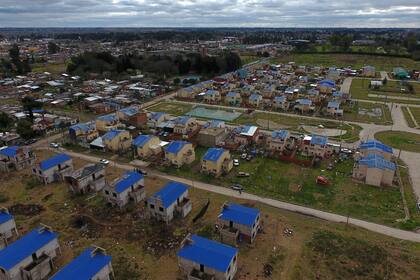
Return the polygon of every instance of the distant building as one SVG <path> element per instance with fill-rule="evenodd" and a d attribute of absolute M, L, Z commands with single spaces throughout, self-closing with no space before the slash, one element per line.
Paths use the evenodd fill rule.
<path fill-rule="evenodd" d="M 192 143 L 184 141 L 172 141 L 164 148 L 165 156 L 165 161 L 169 162 L 169 163 L 178 167 L 180 167 L 185 164 L 191 164 L 195 159 L 195 152 Z"/>
<path fill-rule="evenodd" d="M 84 251 L 70 263 L 49 279 L 52 280 L 69 280 L 73 279 L 82 280 L 111 280 L 115 278 L 111 262 L 112 257 L 107 255 L 104 249 L 97 247 L 93 247 L 87 249 Z"/>
<path fill-rule="evenodd" d="M 260 210 L 232 203 L 225 203 L 222 208 L 219 216 L 217 222 L 221 234 L 221 238 L 222 242 L 235 246 L 241 241 L 245 241 L 249 243 L 253 242 L 257 234 L 258 230 L 260 226 Z"/>
<path fill-rule="evenodd" d="M 96 139 L 99 135 L 99 133 L 96 129 L 96 125 L 95 122 L 90 122 L 86 123 L 79 123 L 70 127 L 69 128 L 69 138 L 73 143 L 77 143 L 83 146 L 89 146 L 89 143 Z"/>
<path fill-rule="evenodd" d="M 229 104 L 227 105 L 235 106 L 241 104 L 242 102 L 241 94 L 239 92 L 235 92 L 231 91 L 232 92 L 228 92 L 225 97 L 225 103 Z"/>
<path fill-rule="evenodd" d="M 60 251 L 57 236 L 57 234 L 47 227 L 42 226 L 33 230 L 0 251 L 0 279 L 11 280 L 45 280 L 53 269 L 53 260 Z"/>
<path fill-rule="evenodd" d="M 58 154 L 48 159 L 41 161 L 38 165 L 34 166 L 32 170 L 33 174 L 39 178 L 44 184 L 48 184 L 54 182 L 63 181 L 65 176 L 69 176 L 73 171 L 73 165 L 72 158 L 66 154 L 62 153 L 63 154 Z"/>
<path fill-rule="evenodd" d="M 316 156 L 322 158 L 328 157 L 333 152 L 331 147 L 327 145 L 328 140 L 327 136 L 313 135 L 311 136 L 307 136 L 303 139 L 301 148 L 302 150 L 302 154 L 309 156 Z"/>
<path fill-rule="evenodd" d="M 82 168 L 75 171 L 68 176 L 64 177 L 69 184 L 69 188 L 73 193 L 78 194 L 83 194 L 87 193 L 91 191 L 100 191 L 104 188 L 106 183 L 105 180 L 105 172 L 106 166 L 100 163 L 95 164 L 87 164 Z"/>
<path fill-rule="evenodd" d="M 148 124 L 147 122 L 148 127 L 153 128 L 159 127 L 158 126 L 169 118 L 169 115 L 163 112 L 153 112 L 155 113 L 150 113 L 148 117 Z"/>
<path fill-rule="evenodd" d="M 315 106 L 313 104 L 312 100 L 308 99 L 297 99 L 296 102 L 295 106 L 294 104 L 294 109 L 300 111 L 298 112 L 305 113 L 312 112 L 315 110 Z"/>
<path fill-rule="evenodd" d="M 233 161 L 229 151 L 222 148 L 210 148 L 203 157 L 201 161 L 201 171 L 202 173 L 214 175 L 216 177 L 229 173 L 233 167 Z"/>
<path fill-rule="evenodd" d="M 173 129 L 173 132 L 177 134 L 186 135 L 198 129 L 198 124 L 196 119 L 192 117 L 186 116 L 180 116 L 174 120 L 175 125 Z"/>
<path fill-rule="evenodd" d="M 259 107 L 261 102 L 262 102 L 263 98 L 261 95 L 257 94 L 252 94 L 249 98 L 248 102 L 251 106 L 255 107 Z"/>
<path fill-rule="evenodd" d="M 286 96 L 275 96 L 273 100 L 272 107 L 275 109 L 281 109 L 287 111 L 289 108 L 290 104 L 287 99 Z"/>
<path fill-rule="evenodd" d="M 361 158 L 356 161 L 353 170 L 353 178 L 360 180 L 364 182 L 369 185 L 380 186 L 392 186 L 395 173 L 396 169 L 396 164 L 386 159 L 382 155 L 373 153 Z"/>
<path fill-rule="evenodd" d="M 336 101 L 329 101 L 327 105 L 327 114 L 331 116 L 338 117 L 344 116 L 343 115 L 344 112 L 343 109 L 340 109 L 340 103 Z"/>
<path fill-rule="evenodd" d="M 179 266 L 184 276 L 188 279 L 203 279 L 226 280 L 230 280 L 234 279 L 237 269 L 238 249 L 232 247 L 227 245 L 195 235 L 188 235 L 181 244 L 181 247 L 177 254 Z"/>
<path fill-rule="evenodd" d="M 121 128 L 121 124 L 116 114 L 110 114 L 102 116 L 101 116 L 97 118 L 95 122 L 96 126 L 96 128 L 100 133 L 104 133 L 113 130 L 117 130 L 120 126 Z"/>
<path fill-rule="evenodd" d="M 16 224 L 14 218 L 9 212 L 6 208 L 0 208 L 0 250 L 7 245 L 8 245 L 9 242 L 13 237 L 18 236 L 18 232 L 16 226 Z"/>
<path fill-rule="evenodd" d="M 138 203 L 144 199 L 145 199 L 146 194 L 144 186 L 144 176 L 137 172 L 131 171 L 133 172 L 128 172 L 123 175 L 122 178 L 118 179 L 111 185 L 107 186 L 103 189 L 103 193 L 108 202 L 109 203 L 114 206 L 123 207 L 127 205 L 131 201 Z"/>
<path fill-rule="evenodd" d="M 147 113 L 142 111 L 136 107 L 128 107 L 118 110 L 117 113 L 116 113 L 120 121 L 126 124 L 127 125 L 131 125 L 137 127 L 142 127 L 147 125 L 148 120 Z"/>
<path fill-rule="evenodd" d="M 400 67 L 397 67 L 393 69 L 392 73 L 394 77 L 394 78 L 399 79 L 405 79 L 409 78 L 409 74 L 404 68 Z"/>
<path fill-rule="evenodd" d="M 132 143 L 134 151 L 134 155 L 139 158 L 146 159 L 152 155 L 156 155 L 162 152 L 162 148 L 160 144 L 160 140 L 157 136 L 149 135 L 139 135 L 138 137 L 134 139 Z"/>
<path fill-rule="evenodd" d="M 217 103 L 221 101 L 221 95 L 219 91 L 215 90 L 210 90 L 206 91 L 203 97 L 204 101 L 208 103 Z"/>
<path fill-rule="evenodd" d="M 23 169 L 34 164 L 36 159 L 35 155 L 30 147 L 9 146 L 11 147 L 0 148 L 0 171 L 4 172 L 8 172 L 14 170 L 18 171 Z"/>
<path fill-rule="evenodd" d="M 148 212 L 151 217 L 164 222 L 168 223 L 173 220 L 174 217 L 179 216 L 183 218 L 187 216 L 192 210 L 192 205 L 191 201 L 188 196 L 188 191 L 189 187 L 187 185 L 177 182 L 168 182 L 164 187 L 149 198 L 146 203 L 146 207 Z"/>
<path fill-rule="evenodd" d="M 332 80 L 323 80 L 319 82 L 319 92 L 323 94 L 331 94 L 334 90 L 336 85 L 334 81 Z"/>
<path fill-rule="evenodd" d="M 131 147 L 132 141 L 132 137 L 130 133 L 128 131 L 124 130 L 111 130 L 102 136 L 102 138 L 103 144 L 105 148 L 105 150 L 113 152 L 119 152 L 123 153 L 128 151 Z"/>

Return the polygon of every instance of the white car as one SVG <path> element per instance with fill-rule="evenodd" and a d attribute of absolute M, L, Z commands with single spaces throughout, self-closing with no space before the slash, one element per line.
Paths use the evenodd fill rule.
<path fill-rule="evenodd" d="M 235 166 L 239 166 L 239 160 L 238 159 L 234 159 L 233 162 L 234 167 Z"/>
<path fill-rule="evenodd" d="M 109 160 L 105 159 L 101 159 L 99 162 L 105 165 L 107 165 L 111 162 Z"/>
<path fill-rule="evenodd" d="M 50 147 L 57 148 L 59 148 L 59 144 L 52 142 L 51 144 L 50 142 Z"/>

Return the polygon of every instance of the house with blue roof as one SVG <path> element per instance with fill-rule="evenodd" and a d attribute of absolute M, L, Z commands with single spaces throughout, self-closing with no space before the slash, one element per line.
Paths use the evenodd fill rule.
<path fill-rule="evenodd" d="M 131 201 L 137 203 L 145 199 L 146 193 L 144 186 L 144 176 L 136 171 L 127 171 L 122 177 L 118 178 L 112 183 L 108 185 L 103 189 L 103 193 L 108 203 L 112 206 L 117 206 L 121 208 L 127 205 Z"/>
<path fill-rule="evenodd" d="M 388 146 L 377 140 L 368 140 L 366 141 L 361 143 L 359 147 L 360 156 L 362 157 L 366 157 L 370 154 L 376 154 L 380 155 L 389 161 L 392 159 L 393 155 L 393 151 L 392 147 Z"/>
<path fill-rule="evenodd" d="M 83 123 L 79 123 L 71 126 L 69 128 L 69 138 L 73 143 L 77 143 L 80 145 L 84 146 L 88 146 L 90 142 L 91 142 L 96 139 L 99 135 L 99 133 L 96 128 L 96 123 L 92 121 L 92 122 Z"/>
<path fill-rule="evenodd" d="M 290 105 L 289 101 L 288 101 L 286 96 L 284 95 L 280 96 L 275 96 L 273 100 L 272 107 L 275 109 L 280 109 L 286 111 L 289 109 Z"/>
<path fill-rule="evenodd" d="M 119 110 L 116 112 L 117 116 L 121 122 L 129 126 L 142 127 L 146 125 L 148 121 L 147 113 L 140 110 L 138 107 L 134 106 L 130 106 L 130 107 L 123 108 Z"/>
<path fill-rule="evenodd" d="M 192 208 L 192 203 L 189 197 L 189 186 L 182 183 L 176 182 L 169 182 L 161 189 L 150 197 L 148 199 L 146 203 L 146 208 L 151 218 L 157 219 L 159 221 L 163 221 L 167 223 L 171 221 L 177 216 L 184 218 L 191 212 Z"/>
<path fill-rule="evenodd" d="M 164 147 L 165 159 L 166 162 L 177 167 L 180 167 L 185 164 L 191 164 L 195 159 L 195 151 L 192 143 L 185 141 L 175 140 L 177 141 L 171 141 L 168 145 Z"/>
<path fill-rule="evenodd" d="M 127 151 L 131 148 L 132 142 L 132 137 L 129 131 L 125 130 L 117 129 L 113 130 L 111 130 L 106 133 L 102 136 L 102 140 L 104 147 L 106 151 L 115 152 L 122 152 L 122 153 Z"/>
<path fill-rule="evenodd" d="M 315 156 L 320 158 L 324 158 L 328 157 L 333 153 L 333 149 L 331 145 L 328 145 L 328 137 L 323 135 L 314 135 L 316 134 L 309 136 L 305 136 L 301 144 L 301 151 L 303 155 L 311 156 Z"/>
<path fill-rule="evenodd" d="M 167 113 L 161 112 L 151 112 L 153 113 L 149 113 L 148 117 L 147 126 L 150 128 L 155 128 L 159 126 L 162 123 L 169 119 L 169 115 Z"/>
<path fill-rule="evenodd" d="M 340 117 L 343 116 L 344 111 L 340 107 L 340 102 L 336 101 L 329 101 L 327 105 L 327 107 L 326 111 L 328 115 L 336 117 Z"/>
<path fill-rule="evenodd" d="M 254 241 L 258 231 L 260 227 L 260 211 L 255 208 L 248 207 L 233 203 L 224 203 L 221 210 L 216 223 L 219 229 L 221 235 L 221 239 L 223 243 L 229 244 L 233 246 L 236 246 L 238 242 L 244 241 L 250 243 Z"/>
<path fill-rule="evenodd" d="M 305 113 L 312 112 L 315 110 L 315 106 L 312 101 L 313 100 L 307 99 L 297 99 L 295 103 L 294 108 L 295 111 L 299 111 L 301 113 Z"/>
<path fill-rule="evenodd" d="M 373 66 L 371 66 L 367 65 L 362 68 L 361 75 L 365 77 L 375 78 L 376 76 L 376 68 Z"/>
<path fill-rule="evenodd" d="M 229 91 L 225 96 L 225 100 L 224 98 L 225 103 L 229 105 L 234 106 L 241 104 L 242 102 L 241 94 L 239 92 L 235 91 Z"/>
<path fill-rule="evenodd" d="M 248 101 L 249 105 L 253 106 L 254 107 L 259 107 L 263 99 L 262 95 L 255 93 L 250 95 Z"/>
<path fill-rule="evenodd" d="M 23 169 L 34 164 L 36 160 L 36 157 L 31 148 L 26 146 L 9 146 L 7 147 L 0 148 L 0 171 L 3 172 L 18 171 Z"/>
<path fill-rule="evenodd" d="M 221 148 L 216 148 L 212 147 L 214 148 L 209 148 L 203 157 L 201 161 L 201 172 L 205 174 L 214 175 L 212 176 L 218 177 L 224 174 L 228 174 L 232 170 L 233 166 L 233 161 L 230 154 L 229 150 Z"/>
<path fill-rule="evenodd" d="M 14 218 L 9 212 L 7 208 L 0 207 L 0 250 L 8 244 L 11 239 L 18 236 L 18 233 L 16 225 Z"/>
<path fill-rule="evenodd" d="M 319 92 L 323 94 L 331 94 L 334 90 L 336 85 L 334 81 L 332 80 L 327 79 L 319 82 Z"/>
<path fill-rule="evenodd" d="M 396 164 L 384 158 L 381 154 L 372 153 L 360 158 L 355 162 L 353 169 L 353 178 L 359 181 L 361 181 L 369 185 L 380 186 L 392 186 L 393 184 L 396 168 Z"/>
<path fill-rule="evenodd" d="M 187 135 L 199 129 L 199 126 L 197 121 L 194 117 L 186 116 L 178 116 L 174 121 L 174 123 L 173 132 L 177 134 L 183 135 Z"/>
<path fill-rule="evenodd" d="M 162 152 L 162 148 L 160 144 L 161 143 L 160 139 L 156 136 L 152 135 L 140 135 L 134 139 L 132 143 L 134 153 L 135 157 L 141 158 L 142 159 L 146 159 L 154 155 L 157 155 Z"/>
<path fill-rule="evenodd" d="M 180 249 L 177 253 L 178 263 L 182 273 L 187 279 L 203 279 L 226 280 L 233 280 L 237 271 L 238 254 L 239 250 L 233 247 L 196 235 L 189 234 L 183 241 Z"/>
<path fill-rule="evenodd" d="M 249 145 L 255 143 L 259 143 L 260 141 L 260 131 L 259 127 L 251 125 L 243 125 L 238 127 L 237 127 L 232 131 L 233 135 L 234 142 L 243 145 Z"/>
<path fill-rule="evenodd" d="M 177 91 L 177 96 L 178 98 L 187 99 L 194 99 L 197 94 L 198 93 L 202 91 L 202 86 L 199 84 L 191 86 L 184 88 L 183 88 Z"/>
<path fill-rule="evenodd" d="M 291 136 L 289 131 L 284 129 L 282 130 L 278 130 L 272 131 L 271 135 L 267 138 L 267 143 L 270 151 L 275 152 L 283 152 L 287 147 L 287 149 L 291 149 L 294 147 L 295 143 L 294 138 L 290 137 Z"/>
<path fill-rule="evenodd" d="M 60 249 L 58 241 L 58 235 L 46 226 L 41 226 L 24 235 L 16 241 L 10 244 L 0 251 L 0 279 L 15 280 L 26 280 L 24 279 L 39 280 L 46 279 L 51 272 L 53 267 L 53 261 L 60 252 Z"/>
<path fill-rule="evenodd" d="M 219 103 L 221 100 L 221 94 L 218 90 L 214 90 L 210 89 L 206 91 L 203 97 L 204 102 L 206 102 L 212 104 Z"/>
<path fill-rule="evenodd" d="M 109 115 L 105 115 L 97 117 L 95 121 L 96 128 L 100 133 L 104 133 L 111 130 L 115 130 L 122 126 L 117 115 L 115 114 L 107 114 Z"/>
<path fill-rule="evenodd" d="M 111 261 L 112 261 L 112 257 L 107 255 L 105 249 L 97 247 L 94 246 L 86 249 L 77 257 L 71 262 L 49 279 L 52 280 L 71 280 L 75 279 L 80 280 L 108 280 L 115 279 Z"/>
<path fill-rule="evenodd" d="M 72 158 L 65 153 L 61 153 L 53 156 L 47 159 L 40 162 L 32 168 L 32 173 L 37 176 L 39 180 L 46 184 L 59 181 L 64 181 L 65 177 L 70 175 L 73 171 L 73 165 Z"/>

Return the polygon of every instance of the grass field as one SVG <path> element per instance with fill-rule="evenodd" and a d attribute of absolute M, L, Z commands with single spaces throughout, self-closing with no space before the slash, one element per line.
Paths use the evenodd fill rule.
<path fill-rule="evenodd" d="M 240 160 L 240 165 L 226 176 L 217 179 L 200 173 L 200 160 L 205 150 L 199 147 L 196 151 L 196 161 L 192 164 L 179 169 L 163 168 L 162 171 L 185 178 L 190 178 L 209 183 L 226 186 L 238 183 L 244 186 L 245 191 L 266 197 L 294 203 L 337 213 L 393 226 L 400 226 L 398 219 L 404 218 L 404 214 L 401 195 L 397 188 L 379 188 L 353 182 L 351 176 L 354 161 L 350 160 L 336 164 L 333 171 L 325 171 L 325 165 L 319 168 L 306 168 L 274 159 L 258 157 L 250 161 Z M 315 180 L 318 175 L 324 175 L 332 181 L 332 185 L 327 187 L 316 184 Z M 237 178 L 236 173 L 240 171 L 251 173 L 249 178 Z M 233 156 L 239 159 L 239 154 Z"/>
<path fill-rule="evenodd" d="M 420 108 L 416 107 L 410 107 L 410 110 L 412 114 L 418 125 L 420 125 Z"/>
<path fill-rule="evenodd" d="M 50 72 L 48 73 L 54 74 L 58 74 L 65 73 L 67 68 L 67 63 L 37 63 L 31 65 L 32 69 L 32 72 L 37 73 Z"/>
<path fill-rule="evenodd" d="M 398 82 L 392 81 L 388 81 L 387 85 L 383 89 L 381 88 L 376 90 L 372 89 L 369 89 L 370 80 L 366 79 L 353 79 L 351 84 L 350 93 L 353 99 L 358 99 L 373 100 L 383 102 L 395 102 L 407 104 L 420 104 L 420 84 L 412 83 L 416 94 L 401 93 L 400 88 L 398 85 Z M 370 94 L 379 95 L 392 96 L 393 98 L 386 98 L 382 97 L 368 96 Z M 403 98 L 419 98 L 419 100 L 411 99 L 413 100 L 405 99 Z M 399 96 L 401 98 L 394 98 Z"/>
<path fill-rule="evenodd" d="M 416 125 L 408 110 L 409 110 L 408 107 L 401 107 L 401 109 L 403 113 L 404 117 L 407 122 L 408 126 L 412 128 L 416 127 Z M 411 112 L 411 107 L 410 110 Z"/>
<path fill-rule="evenodd" d="M 224 202 L 231 201 L 258 208 L 262 211 L 263 233 L 258 235 L 255 242 L 251 245 L 241 244 L 239 253 L 237 279 L 251 280 L 268 279 L 264 275 L 264 266 L 268 264 L 272 267 L 271 279 L 312 279 L 315 274 L 320 279 L 339 279 L 338 275 L 344 275 L 349 279 L 360 278 L 360 269 L 353 268 L 361 266 L 366 277 L 373 275 L 381 277 L 385 274 L 383 267 L 388 267 L 386 273 L 390 279 L 415 279 L 419 272 L 420 248 L 417 244 L 397 240 L 354 227 L 329 222 L 280 210 L 250 201 L 239 200 L 195 189 L 190 190 L 193 207 L 192 213 L 185 219 L 175 221 L 169 225 L 152 222 L 144 216 L 143 203 L 121 210 L 109 208 L 100 196 L 92 197 L 88 195 L 75 197 L 69 194 L 65 183 L 56 183 L 48 185 L 31 185 L 30 169 L 1 175 L 0 178 L 4 183 L 0 185 L 3 206 L 12 208 L 21 235 L 36 226 L 41 222 L 49 225 L 59 233 L 59 241 L 62 253 L 54 263 L 60 269 L 89 245 L 93 244 L 103 247 L 113 257 L 112 261 L 116 279 L 133 280 L 160 279 L 179 279 L 176 255 L 180 243 L 186 234 L 190 232 L 218 240 L 218 235 L 214 230 L 214 223 Z M 154 177 L 146 177 L 145 184 L 148 197 L 166 183 Z M 16 204 L 41 206 L 39 212 L 31 211 L 20 211 Z M 107 179 L 112 180 L 124 172 L 115 168 L 107 168 Z M 193 223 L 192 218 L 198 213 L 209 199 L 209 207 L 202 218 Z M 366 258 L 373 250 L 379 251 L 384 258 Z M 293 228 L 293 236 L 282 235 L 284 228 Z M 83 166 L 86 162 L 74 159 L 76 168 Z M 48 152 L 37 153 L 42 160 L 52 153 Z M 313 262 L 314 257 L 320 262 L 322 270 L 316 267 Z M 326 263 L 339 261 L 335 267 L 328 267 Z M 324 249 L 319 246 L 328 246 L 327 254 L 321 257 Z"/>
<path fill-rule="evenodd" d="M 352 68 L 357 69 L 367 65 L 375 66 L 377 71 L 392 71 L 393 67 L 400 66 L 407 69 L 420 69 L 420 62 L 407 58 L 391 57 L 387 57 L 371 55 L 347 54 L 292 54 L 273 59 L 273 63 L 286 63 L 292 61 L 298 64 L 343 67 L 352 66 Z"/>
<path fill-rule="evenodd" d="M 387 125 L 392 124 L 392 119 L 390 111 L 387 105 L 379 103 L 360 102 L 356 102 L 354 106 L 347 106 L 343 107 L 344 111 L 344 120 L 348 121 L 373 123 L 383 125 Z M 382 111 L 382 117 L 377 117 L 369 115 L 363 115 L 359 114 L 359 110 L 362 109 L 369 111 L 377 108 Z"/>
<path fill-rule="evenodd" d="M 375 134 L 375 138 L 388 145 L 398 149 L 420 153 L 420 134 L 413 133 L 401 131 L 382 131 L 384 132 L 379 132 Z"/>
<path fill-rule="evenodd" d="M 192 110 L 193 105 L 184 103 L 166 102 L 161 102 L 147 108 L 148 111 L 161 112 L 165 112 L 172 115 L 177 116 L 184 115 L 190 111 Z"/>
<path fill-rule="evenodd" d="M 245 65 L 255 61 L 257 61 L 262 58 L 257 56 L 245 55 L 246 56 L 241 56 L 242 65 Z"/>

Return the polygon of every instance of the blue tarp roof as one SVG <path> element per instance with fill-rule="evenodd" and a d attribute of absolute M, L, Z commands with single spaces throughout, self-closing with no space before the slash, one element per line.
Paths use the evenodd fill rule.
<path fill-rule="evenodd" d="M 260 212 L 258 209 L 256 209 L 239 205 L 237 204 L 229 203 L 224 206 L 219 216 L 220 219 L 228 221 L 233 221 L 233 222 L 248 226 L 249 227 L 253 226 L 254 223 L 256 219 Z"/>
<path fill-rule="evenodd" d="M 335 82 L 331 80 L 323 80 L 319 82 L 320 86 L 333 87 L 335 87 Z"/>
<path fill-rule="evenodd" d="M 316 145 L 326 145 L 328 140 L 327 136 L 313 135 L 311 137 L 311 142 L 309 143 Z"/>
<path fill-rule="evenodd" d="M 57 238 L 57 234 L 46 229 L 37 228 L 22 237 L 18 240 L 1 250 L 0 251 L 0 267 L 9 270 L 19 263 L 24 259 L 29 256 L 53 240 Z"/>
<path fill-rule="evenodd" d="M 335 101 L 329 101 L 327 107 L 330 108 L 339 108 L 340 104 L 339 102 Z"/>
<path fill-rule="evenodd" d="M 369 169 L 370 168 L 378 168 L 383 170 L 386 169 L 393 170 L 393 172 L 396 168 L 396 167 L 394 163 L 387 160 L 382 156 L 377 154 L 368 154 L 368 156 L 362 158 L 357 162 L 361 165 L 367 165 Z"/>
<path fill-rule="evenodd" d="M 309 99 L 298 99 L 297 98 L 296 103 L 303 105 L 311 105 L 312 103 L 313 102 Z"/>
<path fill-rule="evenodd" d="M 209 148 L 203 158 L 203 160 L 214 161 L 218 161 L 218 159 L 222 156 L 225 151 L 225 149 L 221 148 Z"/>
<path fill-rule="evenodd" d="M 40 162 L 40 169 L 43 171 L 47 170 L 55 166 L 71 159 L 71 157 L 66 154 L 62 153 L 60 154 L 58 154 L 45 160 Z"/>
<path fill-rule="evenodd" d="M 112 258 L 113 257 L 105 255 L 100 252 L 95 252 L 95 254 L 92 254 L 94 250 L 93 248 L 88 248 L 80 255 L 51 278 L 50 280 L 89 280 L 93 278 L 97 273 L 111 262 Z"/>
<path fill-rule="evenodd" d="M 128 107 L 121 109 L 118 111 L 128 116 L 132 116 L 136 115 L 139 111 L 137 108 L 133 107 Z"/>
<path fill-rule="evenodd" d="M 192 118 L 188 116 L 181 116 L 175 119 L 175 121 L 176 124 L 184 125 L 188 123 L 188 121 Z"/>
<path fill-rule="evenodd" d="M 145 177 L 141 174 L 137 172 L 133 171 L 130 172 L 128 172 L 123 175 L 123 178 L 117 181 L 114 187 L 114 189 L 116 193 L 121 193 L 123 192 L 130 187 L 141 180 Z"/>
<path fill-rule="evenodd" d="M 191 261 L 214 269 L 221 272 L 226 272 L 232 260 L 238 253 L 238 249 L 232 247 L 224 244 L 195 235 L 191 235 L 192 243 L 187 243 L 178 251 L 177 256 Z"/>
<path fill-rule="evenodd" d="M 87 123 L 79 123 L 69 127 L 69 130 L 80 131 L 86 132 L 95 128 L 95 123 L 93 122 L 89 122 Z"/>
<path fill-rule="evenodd" d="M 0 150 L 0 154 L 5 156 L 14 157 L 16 156 L 17 150 L 20 148 L 17 146 L 10 146 L 6 148 Z"/>
<path fill-rule="evenodd" d="M 149 202 L 155 199 L 161 199 L 164 207 L 166 208 L 168 207 L 176 201 L 182 194 L 186 192 L 189 188 L 187 185 L 177 182 L 169 182 L 160 190 L 153 195 L 153 196 L 149 198 Z"/>
<path fill-rule="evenodd" d="M 290 133 L 286 130 L 281 130 L 277 131 L 273 131 L 271 135 L 272 137 L 272 138 L 276 139 L 277 138 L 283 140 L 287 138 L 289 134 Z"/>
<path fill-rule="evenodd" d="M 236 92 L 231 92 L 233 91 L 229 92 L 228 92 L 226 96 L 227 97 L 236 97 L 238 93 Z"/>
<path fill-rule="evenodd" d="M 286 97 L 284 96 L 275 96 L 274 99 L 274 101 L 278 102 L 282 102 L 286 100 Z"/>
<path fill-rule="evenodd" d="M 106 115 L 97 117 L 97 119 L 103 121 L 110 122 L 118 120 L 117 116 L 114 114 L 110 114 Z"/>
<path fill-rule="evenodd" d="M 258 94 L 252 94 L 249 98 L 249 100 L 254 100 L 254 101 L 258 100 L 262 98 L 262 96 Z"/>
<path fill-rule="evenodd" d="M 172 141 L 165 147 L 165 151 L 169 153 L 178 154 L 178 152 L 186 145 L 191 143 L 184 141 Z"/>
<path fill-rule="evenodd" d="M 167 114 L 163 112 L 162 112 L 155 112 L 151 114 L 151 119 L 154 120 L 158 120 L 163 116 Z"/>
<path fill-rule="evenodd" d="M 222 121 L 216 120 L 212 120 L 207 122 L 203 125 L 204 130 L 206 128 L 217 128 L 222 127 L 226 124 Z"/>
<path fill-rule="evenodd" d="M 150 141 L 154 136 L 150 135 L 140 135 L 134 139 L 132 143 L 134 146 L 142 148 L 140 147 L 142 147 Z"/>
<path fill-rule="evenodd" d="M 0 225 L 9 221 L 13 219 L 13 216 L 11 214 L 4 211 L 0 209 Z"/>
<path fill-rule="evenodd" d="M 360 144 L 360 149 L 363 150 L 375 150 L 382 151 L 388 153 L 393 153 L 393 149 L 379 141 L 375 140 L 369 140 L 365 142 Z"/>
<path fill-rule="evenodd" d="M 104 140 L 111 140 L 113 139 L 121 133 L 125 131 L 126 130 L 111 130 L 109 131 L 105 134 L 102 136 L 103 141 Z"/>

